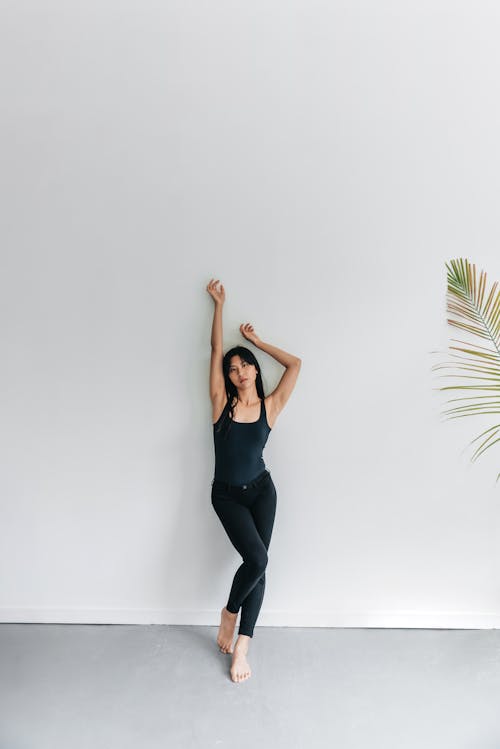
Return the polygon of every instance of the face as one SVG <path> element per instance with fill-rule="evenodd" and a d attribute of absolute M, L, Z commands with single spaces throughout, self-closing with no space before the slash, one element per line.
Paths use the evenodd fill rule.
<path fill-rule="evenodd" d="M 229 378 L 236 388 L 241 389 L 246 389 L 250 387 L 255 383 L 257 372 L 255 365 L 248 363 L 239 356 L 232 356 L 229 371 Z"/>

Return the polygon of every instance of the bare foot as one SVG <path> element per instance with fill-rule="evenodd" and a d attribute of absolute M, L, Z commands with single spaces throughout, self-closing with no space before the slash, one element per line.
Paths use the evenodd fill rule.
<path fill-rule="evenodd" d="M 246 657 L 248 650 L 248 645 L 251 638 L 245 635 L 241 635 L 240 634 L 234 647 L 231 669 L 230 668 L 231 677 L 234 682 L 240 682 L 248 679 L 251 675 L 251 670 Z"/>
<path fill-rule="evenodd" d="M 224 607 L 221 611 L 221 620 L 217 638 L 217 642 L 222 653 L 233 653 L 233 638 L 238 614 L 230 612 Z"/>

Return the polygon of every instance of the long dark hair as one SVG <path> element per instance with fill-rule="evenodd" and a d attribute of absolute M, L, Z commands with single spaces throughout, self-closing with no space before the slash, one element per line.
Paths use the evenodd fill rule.
<path fill-rule="evenodd" d="M 222 362 L 226 393 L 228 400 L 223 412 L 223 417 L 215 431 L 220 432 L 225 425 L 224 439 L 226 439 L 231 427 L 234 412 L 233 399 L 238 396 L 238 390 L 229 378 L 229 370 L 232 357 L 238 355 L 244 361 L 255 366 L 257 371 L 255 383 L 258 395 L 262 401 L 265 397 L 260 366 L 256 358 L 251 350 L 243 346 L 238 345 L 228 350 L 224 356 Z"/>

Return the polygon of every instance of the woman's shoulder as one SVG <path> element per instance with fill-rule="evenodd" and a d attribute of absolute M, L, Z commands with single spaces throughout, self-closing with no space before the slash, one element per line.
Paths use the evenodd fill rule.
<path fill-rule="evenodd" d="M 212 423 L 215 425 L 219 420 L 224 410 L 228 404 L 228 399 L 225 392 L 216 396 L 212 400 Z"/>
<path fill-rule="evenodd" d="M 268 425 L 272 430 L 273 428 L 278 414 L 276 413 L 275 406 L 272 395 L 272 393 L 263 399 L 265 405 L 266 417 Z"/>

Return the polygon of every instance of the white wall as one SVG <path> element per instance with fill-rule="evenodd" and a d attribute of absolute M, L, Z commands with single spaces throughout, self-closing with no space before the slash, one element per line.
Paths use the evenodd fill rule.
<path fill-rule="evenodd" d="M 241 341 L 239 323 L 251 321 L 261 338 L 303 358 L 298 383 L 263 453 L 279 494 L 260 625 L 488 627 L 500 624 L 500 482 L 500 450 L 492 448 L 473 465 L 466 447 L 483 425 L 471 419 L 441 420 L 446 395 L 432 389 L 444 384 L 430 369 L 456 332 L 445 325 L 446 260 L 464 256 L 488 272 L 489 283 L 500 279 L 498 200 L 500 183 L 498 87 L 500 12 L 494 1 L 300 2 L 32 2 L 4 3 L 0 23 L 2 152 L 1 293 L 1 436 L 0 613 L 3 621 L 217 623 L 239 560 L 209 502 L 214 463 L 208 383 L 212 302 L 204 287 L 213 276 L 226 287 L 225 349 Z M 267 392 L 277 384 L 283 368 L 256 347 Z"/>

